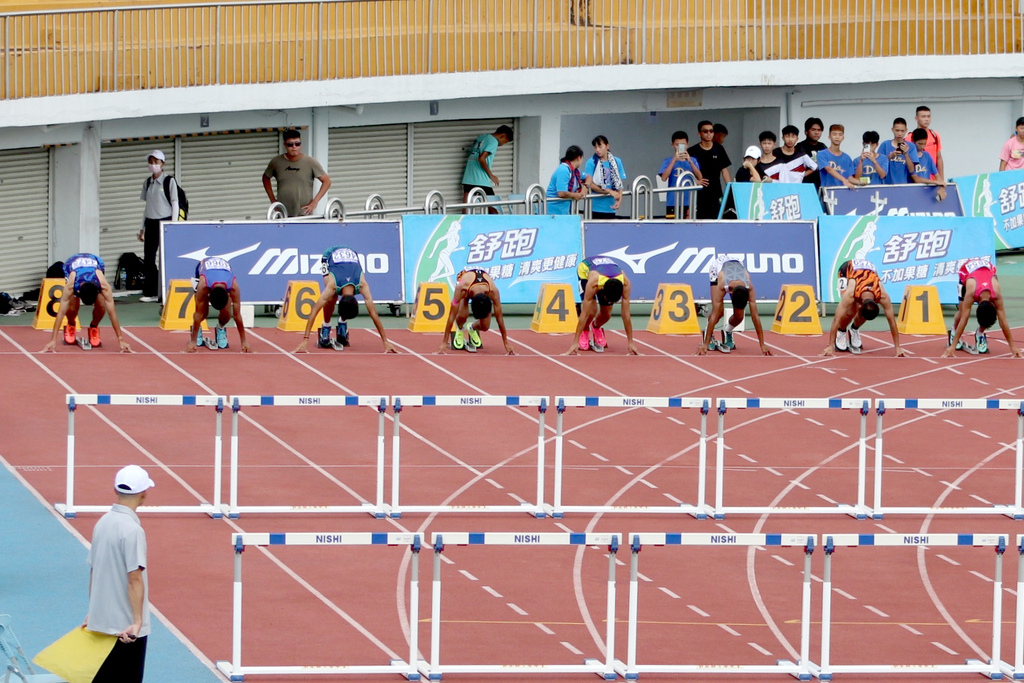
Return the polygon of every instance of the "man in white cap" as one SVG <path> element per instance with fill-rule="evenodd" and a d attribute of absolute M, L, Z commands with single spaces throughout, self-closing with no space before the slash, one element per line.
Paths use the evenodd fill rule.
<path fill-rule="evenodd" d="M 158 301 L 158 273 L 156 264 L 157 253 L 160 243 L 159 225 L 161 221 L 177 221 L 179 217 L 179 205 L 177 185 L 174 177 L 163 172 L 166 156 L 161 150 L 153 150 L 148 157 L 148 167 L 151 174 L 145 181 L 140 198 L 146 202 L 143 225 L 137 238 L 144 243 L 144 263 L 145 279 L 143 287 L 143 295 L 139 301 L 150 303 Z"/>
<path fill-rule="evenodd" d="M 95 525 L 88 560 L 90 571 L 89 612 L 83 627 L 91 631 L 118 636 L 113 649 L 98 671 L 92 683 L 139 683 L 143 680 L 147 640 L 151 629 L 148 596 L 147 541 L 135 510 L 145 502 L 148 490 L 155 485 L 145 470 L 137 465 L 128 465 L 117 472 L 114 483 L 118 501 Z"/>

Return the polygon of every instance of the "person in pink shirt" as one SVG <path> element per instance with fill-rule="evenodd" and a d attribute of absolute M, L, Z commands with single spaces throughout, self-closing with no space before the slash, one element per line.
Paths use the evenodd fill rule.
<path fill-rule="evenodd" d="M 1005 143 L 1000 154 L 1000 162 L 999 171 L 1010 170 L 1016 170 L 1024 168 L 1024 116 L 1017 118 L 1016 125 L 1016 134 Z"/>

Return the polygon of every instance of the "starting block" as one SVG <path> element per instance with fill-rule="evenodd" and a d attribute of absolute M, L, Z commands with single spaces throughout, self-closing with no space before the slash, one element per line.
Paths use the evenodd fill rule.
<path fill-rule="evenodd" d="M 691 286 L 684 284 L 667 284 L 663 283 L 659 285 L 646 330 L 656 334 L 697 335 L 702 334 L 697 318 Z"/>
<path fill-rule="evenodd" d="M 906 285 L 897 322 L 897 327 L 900 334 L 925 335 L 946 335 L 946 329 L 937 288 L 933 285 Z"/>
<path fill-rule="evenodd" d="M 159 328 L 165 330 L 182 330 L 187 331 L 191 329 L 195 312 L 195 292 L 191 280 L 171 280 L 168 284 L 167 295 L 161 313 Z M 204 319 L 201 324 L 201 329 L 205 331 L 209 329 Z"/>
<path fill-rule="evenodd" d="M 304 332 L 310 316 L 321 294 L 320 284 L 315 281 L 289 281 L 287 286 L 280 318 L 277 325 L 277 329 L 290 332 Z"/>
<path fill-rule="evenodd" d="M 530 329 L 535 332 L 542 333 L 571 333 L 575 332 L 578 321 L 572 287 L 566 283 L 543 283 L 541 288 L 531 322 Z"/>
<path fill-rule="evenodd" d="M 793 285 L 787 284 L 782 287 L 776 309 L 771 330 L 776 333 L 791 335 L 822 335 L 822 330 L 815 302 L 815 297 L 813 289 L 810 285 Z"/>
<path fill-rule="evenodd" d="M 427 282 L 419 284 L 412 316 L 408 326 L 409 331 L 424 333 L 445 333 L 444 327 L 450 314 L 452 296 L 447 282 Z"/>
<path fill-rule="evenodd" d="M 65 280 L 61 278 L 44 278 L 41 285 L 39 298 L 33 321 L 33 328 L 39 330 L 52 330 L 54 325 L 65 285 Z"/>

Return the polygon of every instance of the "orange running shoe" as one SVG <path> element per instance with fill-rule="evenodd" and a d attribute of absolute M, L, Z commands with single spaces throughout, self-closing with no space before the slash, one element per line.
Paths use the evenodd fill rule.
<path fill-rule="evenodd" d="M 94 348 L 99 347 L 102 345 L 100 334 L 98 327 L 88 327 L 88 336 L 90 345 Z"/>
<path fill-rule="evenodd" d="M 64 327 L 64 343 L 68 345 L 72 345 L 76 343 L 76 330 L 74 325 L 69 324 Z"/>

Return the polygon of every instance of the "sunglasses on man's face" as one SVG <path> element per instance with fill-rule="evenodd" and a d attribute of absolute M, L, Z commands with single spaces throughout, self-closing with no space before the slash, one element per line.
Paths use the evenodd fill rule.
<path fill-rule="evenodd" d="M 301 146 L 301 142 L 286 142 L 285 145 L 287 147 L 299 147 Z"/>

